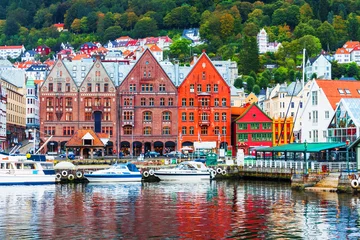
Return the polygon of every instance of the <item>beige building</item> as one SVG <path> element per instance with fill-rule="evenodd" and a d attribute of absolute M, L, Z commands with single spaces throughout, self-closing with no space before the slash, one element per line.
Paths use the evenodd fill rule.
<path fill-rule="evenodd" d="M 26 97 L 25 90 L 21 87 L 17 86 L 10 81 L 1 75 L 0 80 L 1 86 L 6 89 L 7 98 L 6 115 L 6 141 L 5 148 L 9 149 L 21 142 L 25 139 L 26 119 L 26 103 L 25 101 Z"/>
<path fill-rule="evenodd" d="M 266 92 L 266 100 L 264 101 L 263 108 L 264 112 L 273 119 L 293 117 L 294 121 L 294 128 L 293 132 L 295 135 L 295 139 L 299 139 L 300 135 L 299 134 L 301 127 L 301 117 L 305 101 L 302 100 L 303 96 L 306 100 L 308 90 L 307 90 L 309 83 L 305 84 L 305 90 L 304 94 L 303 94 L 301 81 L 293 82 L 288 85 L 286 83 L 282 84 L 278 84 L 273 88 L 268 88 Z"/>

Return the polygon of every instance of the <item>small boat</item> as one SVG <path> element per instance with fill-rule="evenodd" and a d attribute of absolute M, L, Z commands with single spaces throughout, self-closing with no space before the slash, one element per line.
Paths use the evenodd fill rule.
<path fill-rule="evenodd" d="M 142 179 L 142 175 L 135 165 L 131 163 L 123 164 L 118 164 L 116 163 L 109 168 L 101 170 L 98 170 L 91 173 L 86 173 L 85 172 L 84 177 L 88 179 L 89 182 L 140 182 Z"/>
<path fill-rule="evenodd" d="M 26 156 L 12 156 L 8 155 L 0 154 L 0 185 L 25 185 L 48 184 L 55 184 L 55 174 L 54 165 L 53 161 L 32 160 L 27 158 Z"/>
<path fill-rule="evenodd" d="M 154 175 L 158 177 L 161 181 L 193 181 L 208 180 L 212 179 L 211 169 L 207 168 L 204 163 L 200 162 L 192 161 L 184 161 L 186 162 L 182 162 L 175 167 L 173 168 L 165 168 L 157 170 L 154 171 Z"/>

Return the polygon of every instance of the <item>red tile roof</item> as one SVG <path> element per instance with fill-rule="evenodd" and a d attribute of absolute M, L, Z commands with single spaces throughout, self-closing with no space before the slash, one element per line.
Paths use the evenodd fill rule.
<path fill-rule="evenodd" d="M 21 49 L 24 47 L 22 46 L 0 46 L 0 49 Z"/>
<path fill-rule="evenodd" d="M 161 52 L 162 50 L 155 44 L 150 47 L 150 51 L 155 52 Z"/>
<path fill-rule="evenodd" d="M 351 48 L 351 49 L 355 47 L 360 44 L 360 42 L 358 41 L 348 41 L 342 46 L 345 48 Z"/>
<path fill-rule="evenodd" d="M 360 98 L 360 93 L 357 91 L 360 91 L 360 81 L 355 81 L 335 80 L 316 80 L 316 82 L 321 89 L 324 93 L 334 110 L 336 107 L 336 103 L 340 102 L 341 98 Z M 344 92 L 342 93 L 338 92 L 340 88 Z M 351 93 L 346 93 L 345 89 L 346 89 Z"/>
<path fill-rule="evenodd" d="M 339 48 L 337 49 L 335 54 L 349 54 L 349 52 L 344 48 Z"/>
<path fill-rule="evenodd" d="M 79 147 L 84 146 L 83 143 L 83 139 L 82 139 L 88 132 L 93 138 L 93 145 L 92 143 L 91 147 L 104 147 L 104 145 L 99 136 L 91 129 L 80 129 L 74 134 L 66 144 L 66 147 Z"/>

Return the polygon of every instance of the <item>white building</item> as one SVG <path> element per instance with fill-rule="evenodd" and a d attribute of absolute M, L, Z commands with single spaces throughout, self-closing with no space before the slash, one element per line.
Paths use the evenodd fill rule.
<path fill-rule="evenodd" d="M 339 63 L 341 64 L 344 63 L 349 63 L 351 61 L 350 58 L 350 52 L 348 51 L 344 48 L 341 48 L 337 49 L 335 54 L 334 55 L 335 60 Z"/>
<path fill-rule="evenodd" d="M 264 28 L 260 30 L 260 31 L 257 35 L 257 41 L 259 49 L 259 53 L 262 54 L 266 53 L 267 52 L 276 52 L 279 48 L 281 45 L 281 43 L 275 42 L 269 42 L 269 38 Z"/>
<path fill-rule="evenodd" d="M 360 65 L 360 45 L 357 46 L 350 52 L 350 56 L 351 62 L 355 62 L 358 65 Z"/>
<path fill-rule="evenodd" d="M 1 92 L 0 99 L 0 149 L 1 147 L 0 151 L 4 150 L 6 147 L 7 128 L 6 127 L 7 122 L 6 119 L 7 99 L 7 95 L 6 88 L 1 86 L 0 87 L 0 94 Z"/>
<path fill-rule="evenodd" d="M 7 59 L 9 57 L 13 59 L 15 59 L 21 56 L 24 51 L 25 53 L 25 49 L 23 45 L 21 46 L 0 46 L 0 58 L 5 59 Z"/>
<path fill-rule="evenodd" d="M 323 79 L 331 79 L 331 65 L 330 61 L 323 55 L 321 54 L 317 56 L 318 57 L 308 59 L 306 65 L 306 75 L 307 79 L 311 79 L 311 78 L 314 73 L 316 74 L 316 78 Z"/>
<path fill-rule="evenodd" d="M 308 96 L 304 108 L 301 119 L 302 123 L 301 132 L 301 141 L 314 142 L 327 142 L 327 133 L 330 122 L 334 114 L 334 111 L 342 98 L 349 98 L 360 97 L 360 82 L 356 81 L 330 80 L 313 80 L 311 83 Z"/>
<path fill-rule="evenodd" d="M 278 84 L 273 88 L 267 88 L 266 95 L 266 99 L 263 103 L 263 111 L 270 117 L 275 119 L 293 117 L 294 121 L 294 126 L 293 133 L 295 134 L 295 138 L 298 139 L 300 138 L 299 134 L 301 127 L 301 122 L 300 118 L 303 110 L 303 98 L 302 83 L 299 81 L 290 83 L 292 84 L 287 85 L 286 83 L 282 84 Z"/>

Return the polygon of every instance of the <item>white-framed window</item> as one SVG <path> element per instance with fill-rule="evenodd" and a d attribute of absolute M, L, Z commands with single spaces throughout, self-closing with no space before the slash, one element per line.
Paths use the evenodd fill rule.
<path fill-rule="evenodd" d="M 318 103 L 318 98 L 317 91 L 312 91 L 312 105 L 317 105 Z"/>
<path fill-rule="evenodd" d="M 318 123 L 318 111 L 314 111 L 312 112 L 313 118 L 313 123 Z"/>
<path fill-rule="evenodd" d="M 329 111 L 325 111 L 325 119 L 329 119 Z"/>

